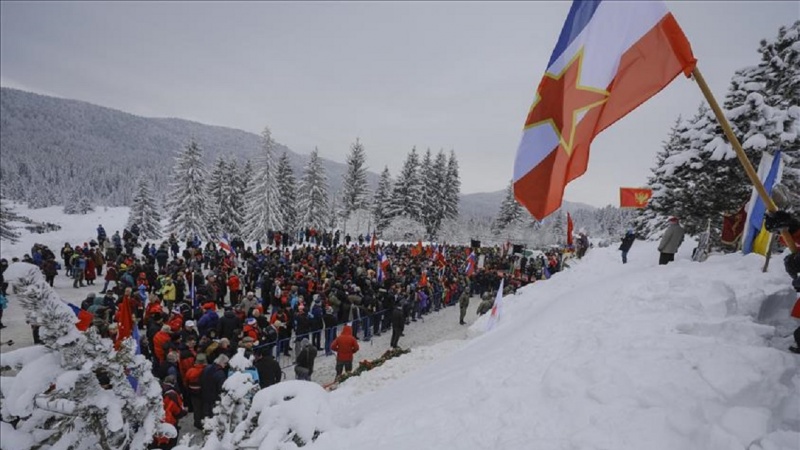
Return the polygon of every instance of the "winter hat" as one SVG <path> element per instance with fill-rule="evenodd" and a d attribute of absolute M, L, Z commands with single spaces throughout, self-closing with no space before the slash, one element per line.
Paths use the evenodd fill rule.
<path fill-rule="evenodd" d="M 185 326 L 186 328 L 190 328 L 195 326 L 195 322 L 191 320 L 189 320 L 185 322 Z"/>
<path fill-rule="evenodd" d="M 195 363 L 198 364 L 207 364 L 207 357 L 205 353 L 198 353 L 195 358 Z"/>
<path fill-rule="evenodd" d="M 251 337 L 249 336 L 245 336 L 241 341 L 241 343 L 252 343 L 256 341 Z"/>
<path fill-rule="evenodd" d="M 207 302 L 202 305 L 202 308 L 206 310 L 216 310 L 216 304 L 212 302 Z"/>
<path fill-rule="evenodd" d="M 255 325 L 257 321 L 255 320 L 257 319 L 250 317 L 252 318 L 248 318 L 245 323 L 248 325 Z"/>

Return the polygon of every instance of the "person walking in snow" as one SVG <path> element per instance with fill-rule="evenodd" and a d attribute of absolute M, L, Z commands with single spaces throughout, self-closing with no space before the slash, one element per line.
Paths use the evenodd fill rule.
<path fill-rule="evenodd" d="M 618 247 L 621 252 L 623 265 L 627 263 L 627 255 L 635 239 L 635 235 L 632 229 L 628 229 L 625 236 L 622 239 L 621 245 Z"/>
<path fill-rule="evenodd" d="M 669 220 L 669 225 L 662 238 L 658 247 L 660 254 L 659 265 L 665 265 L 674 260 L 674 256 L 677 252 L 684 239 L 684 229 L 680 226 L 678 217 L 672 216 Z"/>

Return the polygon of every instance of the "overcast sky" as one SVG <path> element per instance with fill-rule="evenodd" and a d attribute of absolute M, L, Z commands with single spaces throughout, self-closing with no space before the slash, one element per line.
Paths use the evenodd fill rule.
<path fill-rule="evenodd" d="M 144 116 L 177 117 L 259 133 L 268 124 L 276 140 L 306 155 L 316 146 L 322 156 L 342 162 L 357 136 L 366 147 L 369 169 L 378 172 L 386 165 L 395 176 L 410 148 L 455 151 L 460 162 L 463 193 L 502 190 L 511 178 L 514 157 L 525 118 L 571 3 L 567 2 L 240 2 L 137 2 L 1 2 L 0 7 L 0 84 L 39 93 L 82 100 Z M 681 77 L 650 101 L 599 136 L 593 144 L 588 173 L 568 186 L 565 199 L 597 205 L 618 204 L 618 187 L 644 185 L 666 133 L 678 115 L 691 116 L 703 98 L 694 83 Z M 735 69 L 758 62 L 758 40 L 776 35 L 778 28 L 800 18 L 800 2 L 708 2 L 667 2 L 691 42 L 699 65 L 720 100 Z"/>

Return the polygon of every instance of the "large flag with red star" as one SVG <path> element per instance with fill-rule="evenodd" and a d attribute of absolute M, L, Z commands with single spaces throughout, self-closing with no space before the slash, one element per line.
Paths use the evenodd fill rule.
<path fill-rule="evenodd" d="M 575 0 L 572 5 L 559 38 L 526 119 L 522 138 L 516 156 L 513 175 L 515 197 L 536 219 L 541 220 L 561 206 L 565 185 L 586 172 L 589 156 L 589 147 L 595 136 L 664 88 L 681 72 L 689 77 L 696 63 L 688 39 L 662 1 L 619 2 L 598 0 L 588 1 Z"/>

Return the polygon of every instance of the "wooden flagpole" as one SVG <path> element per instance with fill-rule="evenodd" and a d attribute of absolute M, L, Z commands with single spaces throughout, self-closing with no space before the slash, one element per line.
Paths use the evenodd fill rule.
<path fill-rule="evenodd" d="M 749 178 L 769 212 L 776 212 L 778 209 L 772 199 L 768 194 L 747 156 L 744 152 L 740 143 L 733 131 L 722 110 L 717 102 L 699 69 L 695 66 L 692 72 L 693 76 L 714 113 L 726 136 L 729 142 L 735 151 L 738 158 Z M 785 229 L 781 231 L 781 235 L 792 253 L 797 253 L 798 249 L 789 231 Z"/>

